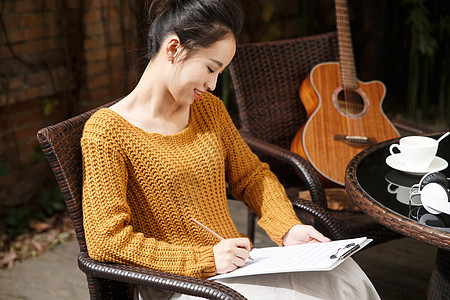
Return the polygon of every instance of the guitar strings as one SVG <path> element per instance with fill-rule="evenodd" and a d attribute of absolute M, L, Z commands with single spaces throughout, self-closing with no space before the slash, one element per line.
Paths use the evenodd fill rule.
<path fill-rule="evenodd" d="M 353 49 L 351 43 L 352 39 L 351 38 L 350 25 L 348 15 L 348 9 L 346 0 L 336 0 L 335 3 L 338 31 L 338 35 L 340 42 L 339 52 L 340 54 L 341 72 L 344 94 L 344 111 L 348 114 L 355 114 L 360 112 L 361 110 L 360 104 L 364 105 L 364 99 L 363 103 L 358 103 L 362 100 L 358 98 L 357 90 L 358 86 L 354 64 Z M 358 118 L 347 117 L 347 125 L 348 135 L 355 136 L 365 136 L 364 126 Z M 342 42 L 346 42 L 346 49 L 342 49 Z M 348 36 L 344 37 L 343 35 L 344 31 Z"/>

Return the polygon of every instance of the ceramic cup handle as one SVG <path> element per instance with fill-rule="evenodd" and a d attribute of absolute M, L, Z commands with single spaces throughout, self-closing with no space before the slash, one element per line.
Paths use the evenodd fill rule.
<path fill-rule="evenodd" d="M 396 154 L 398 154 L 393 151 L 395 149 L 397 149 L 400 153 L 401 151 L 401 149 L 399 144 L 392 144 L 389 149 L 389 150 L 392 155 Z"/>
<path fill-rule="evenodd" d="M 398 186 L 394 184 L 390 183 L 389 183 L 387 188 L 388 192 L 392 194 L 396 194 L 397 192 Z"/>

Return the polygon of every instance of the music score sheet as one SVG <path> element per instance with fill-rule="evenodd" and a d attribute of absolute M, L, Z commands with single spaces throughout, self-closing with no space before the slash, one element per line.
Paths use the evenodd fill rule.
<path fill-rule="evenodd" d="M 343 262 L 347 258 L 369 244 L 372 240 L 365 237 L 341 240 L 324 243 L 317 243 L 280 247 L 255 248 L 249 253 L 255 261 L 247 260 L 246 265 L 231 272 L 215 276 L 208 278 L 212 280 L 225 278 L 275 273 L 314 271 L 326 271 L 331 270 Z M 337 258 L 331 258 L 334 254 Z"/>

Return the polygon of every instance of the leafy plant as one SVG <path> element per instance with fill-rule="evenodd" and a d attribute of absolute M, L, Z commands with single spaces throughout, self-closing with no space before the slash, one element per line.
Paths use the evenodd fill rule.
<path fill-rule="evenodd" d="M 58 99 L 50 98 L 44 98 L 41 102 L 43 109 L 44 116 L 48 116 L 52 114 L 55 111 L 59 104 L 59 100 Z"/>
<path fill-rule="evenodd" d="M 31 208 L 24 206 L 18 207 L 12 207 L 8 212 L 5 218 L 5 223 L 7 226 L 8 233 L 12 235 L 17 235 L 26 231 L 29 229 L 28 225 L 32 218 L 33 213 Z"/>
<path fill-rule="evenodd" d="M 33 152 L 30 158 L 30 162 L 33 163 L 39 162 L 43 162 L 45 161 L 45 157 L 40 146 L 39 145 L 35 145 Z"/>
<path fill-rule="evenodd" d="M 10 172 L 8 167 L 2 164 L 0 164 L 0 177 L 5 177 L 10 176 Z"/>
<path fill-rule="evenodd" d="M 8 167 L 2 162 L 0 162 L 0 177 L 6 177 L 10 176 L 10 171 Z M 0 155 L 0 161 L 4 161 L 4 155 Z"/>
<path fill-rule="evenodd" d="M 428 124 L 432 127 L 450 125 L 450 42 L 450 5 L 448 1 L 402 0 L 402 2 L 383 0 L 383 24 L 386 24 L 383 34 L 382 45 L 383 56 L 381 62 L 384 66 L 383 74 L 397 91 L 398 105 L 406 104 L 406 107 L 398 108 L 401 113 L 406 112 L 409 119 Z"/>
<path fill-rule="evenodd" d="M 58 213 L 64 212 L 66 208 L 60 192 L 56 187 L 52 187 L 43 191 L 36 206 L 19 206 L 10 208 L 4 218 L 4 223 L 6 226 L 6 231 L 13 236 L 23 233 L 30 230 L 29 225 L 31 221 L 41 221 Z"/>
<path fill-rule="evenodd" d="M 55 213 L 61 212 L 65 211 L 66 208 L 64 203 L 62 199 L 62 196 L 59 190 L 55 188 L 56 189 L 49 189 L 43 192 L 43 193 L 39 200 L 39 204 L 40 204 L 47 215 L 47 216 L 51 216 Z"/>

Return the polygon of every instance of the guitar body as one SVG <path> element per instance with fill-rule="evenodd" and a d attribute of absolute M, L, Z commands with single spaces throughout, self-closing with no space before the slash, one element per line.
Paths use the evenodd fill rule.
<path fill-rule="evenodd" d="M 383 112 L 382 105 L 385 94 L 385 86 L 381 81 L 362 82 L 357 79 L 357 88 L 351 89 L 344 89 L 341 84 L 339 63 L 321 63 L 314 67 L 309 75 L 302 84 L 300 90 L 300 96 L 308 116 L 308 120 L 302 129 L 297 134 L 292 143 L 291 150 L 307 159 L 323 177 L 339 185 L 344 185 L 344 176 L 347 165 L 354 156 L 370 145 L 399 136 L 398 132 Z M 357 100 L 349 103 L 343 102 L 342 98 L 352 98 L 348 96 L 354 96 Z"/>

